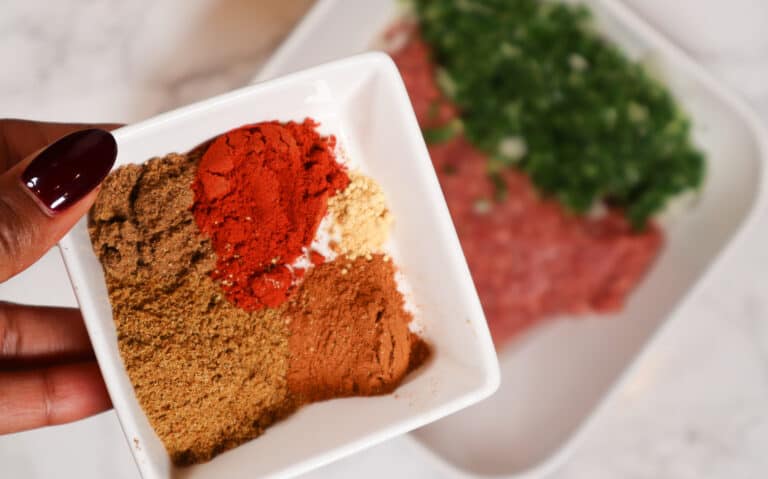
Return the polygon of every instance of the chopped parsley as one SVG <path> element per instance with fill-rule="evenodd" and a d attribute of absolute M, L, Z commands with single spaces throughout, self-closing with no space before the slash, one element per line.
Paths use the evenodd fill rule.
<path fill-rule="evenodd" d="M 623 209 L 634 226 L 641 229 L 649 218 L 660 211 L 671 197 L 701 185 L 705 171 L 704 157 L 691 143 L 689 121 L 663 86 L 594 31 L 587 8 L 539 0 L 412 0 L 420 21 L 423 38 L 432 46 L 438 69 L 438 84 L 461 110 L 461 130 L 454 125 L 427 132 L 429 139 L 442 142 L 462 130 L 469 141 L 489 155 L 489 171 L 497 171 L 499 166 L 514 166 L 526 172 L 541 191 L 556 198 L 575 212 L 584 213 L 600 200 Z"/>
<path fill-rule="evenodd" d="M 463 130 L 463 126 L 460 120 L 455 119 L 441 126 L 426 128 L 422 131 L 425 141 L 429 144 L 436 144 L 445 142 L 450 140 Z"/>

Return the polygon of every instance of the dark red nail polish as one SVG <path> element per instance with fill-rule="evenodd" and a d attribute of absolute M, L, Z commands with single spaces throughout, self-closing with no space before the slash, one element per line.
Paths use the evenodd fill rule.
<path fill-rule="evenodd" d="M 117 145 L 115 139 L 109 132 L 99 129 L 88 129 L 69 134 L 48 146 L 34 158 L 21 175 L 22 182 L 48 211 L 55 214 L 64 210 L 84 197 L 101 183 L 113 166 L 117 153 Z"/>

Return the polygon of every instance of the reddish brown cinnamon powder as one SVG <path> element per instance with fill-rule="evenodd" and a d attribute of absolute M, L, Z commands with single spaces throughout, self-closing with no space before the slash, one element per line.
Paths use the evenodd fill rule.
<path fill-rule="evenodd" d="M 395 283 L 393 264 L 381 255 L 373 255 L 370 260 L 361 257 L 351 261 L 341 258 L 308 271 L 300 290 L 285 311 L 290 333 L 289 342 L 290 355 L 287 376 L 288 389 L 301 403 L 346 396 L 383 394 L 393 391 L 408 372 L 422 364 L 428 355 L 428 348 L 420 338 L 408 329 L 412 317 L 404 308 L 404 300 Z"/>

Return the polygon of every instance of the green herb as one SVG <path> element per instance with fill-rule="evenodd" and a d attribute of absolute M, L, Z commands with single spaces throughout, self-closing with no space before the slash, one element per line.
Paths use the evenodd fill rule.
<path fill-rule="evenodd" d="M 689 122 L 665 88 L 592 30 L 588 9 L 544 0 L 413 0 L 413 6 L 420 18 L 423 37 L 432 46 L 438 66 L 438 84 L 460 109 L 464 133 L 470 141 L 488 154 L 492 162 L 525 170 L 540 190 L 555 197 L 576 212 L 587 212 L 599 200 L 623 208 L 634 226 L 641 228 L 651 216 L 661 210 L 672 196 L 701 185 L 705 168 L 703 155 L 691 145 Z M 452 127 L 425 131 L 428 141 L 445 141 L 458 132 Z"/>
<path fill-rule="evenodd" d="M 499 171 L 490 171 L 487 176 L 494 186 L 494 198 L 497 202 L 501 202 L 505 200 L 507 196 L 508 191 L 507 184 L 503 177 Z"/>
<path fill-rule="evenodd" d="M 463 123 L 458 119 L 454 119 L 446 124 L 438 127 L 425 128 L 422 132 L 426 142 L 429 144 L 436 144 L 445 142 L 452 139 L 463 130 Z"/>
<path fill-rule="evenodd" d="M 428 118 L 430 121 L 434 121 L 438 118 L 440 111 L 440 105 L 438 101 L 432 101 L 429 106 L 428 113 Z"/>

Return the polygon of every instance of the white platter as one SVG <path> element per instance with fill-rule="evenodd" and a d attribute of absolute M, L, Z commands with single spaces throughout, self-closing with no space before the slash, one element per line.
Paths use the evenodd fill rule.
<path fill-rule="evenodd" d="M 426 424 L 482 400 L 499 387 L 498 365 L 484 316 L 403 83 L 391 59 L 379 53 L 368 53 L 216 97 L 115 131 L 119 149 L 117 165 L 143 162 L 152 157 L 188 150 L 215 135 L 244 124 L 266 120 L 299 121 L 310 116 L 321 123 L 321 133 L 335 134 L 349 158 L 381 183 L 396 221 L 392 231 L 393 257 L 410 284 L 424 338 L 433 346 L 433 357 L 393 394 L 378 397 L 341 399 L 309 405 L 267 430 L 263 436 L 222 454 L 205 464 L 175 469 L 139 405 L 121 361 L 102 269 L 91 247 L 84 219 L 59 243 L 104 379 L 130 447 L 144 478 L 221 478 L 284 477 L 295 475 Z"/>
<path fill-rule="evenodd" d="M 766 133 L 754 114 L 683 52 L 616 0 L 583 0 L 594 12 L 598 29 L 634 59 L 645 62 L 656 77 L 663 81 L 694 120 L 694 140 L 708 154 L 708 177 L 697 205 L 665 224 L 667 243 L 661 256 L 620 315 L 554 321 L 536 329 L 501 351 L 502 385 L 498 393 L 489 400 L 415 432 L 416 443 L 425 447 L 447 476 L 477 476 L 538 477 L 550 470 L 572 449 L 596 413 L 622 381 L 665 323 L 677 314 L 685 314 L 685 306 L 705 280 L 715 274 L 728 248 L 752 221 L 765 181 Z M 258 81 L 335 58 L 371 49 L 379 36 L 398 14 L 398 0 L 320 0 L 257 76 Z"/>

